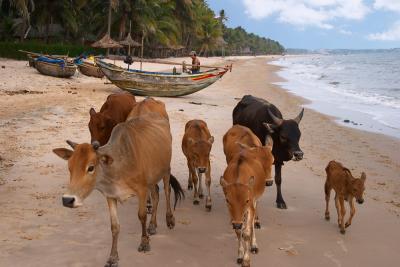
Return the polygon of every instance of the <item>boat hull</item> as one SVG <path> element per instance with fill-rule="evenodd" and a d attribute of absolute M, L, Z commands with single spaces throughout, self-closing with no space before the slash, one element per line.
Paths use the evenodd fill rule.
<path fill-rule="evenodd" d="M 189 74 L 179 75 L 154 73 L 150 72 L 129 71 L 108 63 L 101 61 L 96 61 L 97 65 L 101 68 L 102 71 L 111 82 L 120 88 L 136 95 L 145 96 L 157 96 L 172 97 L 188 95 L 203 89 L 209 86 L 221 78 L 226 72 L 226 70 L 220 71 L 217 70 L 205 72 L 198 74 Z"/>
<path fill-rule="evenodd" d="M 68 78 L 74 75 L 77 67 L 75 65 L 67 64 L 63 67 L 57 64 L 50 63 L 41 61 L 35 61 L 35 66 L 38 71 L 42 74 L 55 77 Z"/>
<path fill-rule="evenodd" d="M 103 78 L 104 76 L 104 74 L 99 67 L 92 64 L 91 63 L 83 62 L 83 63 L 78 65 L 78 68 L 81 73 L 87 76 L 99 78 Z"/>

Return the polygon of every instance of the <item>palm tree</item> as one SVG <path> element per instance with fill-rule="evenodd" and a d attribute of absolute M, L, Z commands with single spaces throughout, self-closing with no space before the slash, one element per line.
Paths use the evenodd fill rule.
<path fill-rule="evenodd" d="M 35 4 L 33 0 L 9 0 L 11 6 L 15 8 L 18 12 L 22 19 L 22 27 L 20 39 L 22 42 L 29 32 L 31 28 L 31 14 L 35 9 Z M 1 5 L 3 0 L 0 0 L 0 7 Z"/>

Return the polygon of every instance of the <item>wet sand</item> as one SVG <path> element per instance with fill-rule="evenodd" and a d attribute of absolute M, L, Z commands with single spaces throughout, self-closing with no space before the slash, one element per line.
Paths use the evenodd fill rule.
<path fill-rule="evenodd" d="M 44 76 L 20 61 L 0 60 L 0 92 L 0 266 L 103 266 L 107 259 L 111 245 L 111 237 L 108 210 L 104 196 L 94 191 L 81 208 L 71 210 L 61 206 L 61 197 L 69 178 L 66 162 L 55 156 L 50 150 L 57 147 L 67 147 L 65 140 L 70 139 L 76 142 L 87 142 L 90 138 L 87 126 L 90 107 L 100 108 L 108 94 L 121 91 L 104 80 L 77 75 L 71 79 L 61 79 Z M 300 145 L 306 156 L 301 162 L 287 162 L 283 168 L 283 195 L 288 206 L 288 210 L 278 210 L 275 206 L 276 186 L 267 188 L 258 205 L 262 228 L 256 232 L 260 253 L 251 257 L 252 266 L 398 266 L 400 237 L 400 140 L 381 135 L 348 128 L 337 124 L 328 116 L 307 109 L 300 125 L 302 136 Z M 294 118 L 305 101 L 270 83 L 280 80 L 275 74 L 278 67 L 266 64 L 266 58 L 249 58 L 239 60 L 234 58 L 234 71 L 208 88 L 192 95 L 178 98 L 161 98 L 166 104 L 170 118 L 173 141 L 172 171 L 186 190 L 188 172 L 185 159 L 180 147 L 185 123 L 194 118 L 206 120 L 215 139 L 212 151 L 212 212 L 206 212 L 203 201 L 198 207 L 192 204 L 193 192 L 185 190 L 186 198 L 175 210 L 176 226 L 173 230 L 167 229 L 165 221 L 165 197 L 161 191 L 158 215 L 158 234 L 151 237 L 151 252 L 143 254 L 136 251 L 140 240 L 140 224 L 137 218 L 137 198 L 132 198 L 119 207 L 121 229 L 119 243 L 120 266 L 136 266 L 142 264 L 149 266 L 236 266 L 237 241 L 231 226 L 219 179 L 226 166 L 222 148 L 222 136 L 230 128 L 232 109 L 244 94 L 252 94 L 267 99 L 278 107 L 286 118 Z M 324 195 L 325 167 L 332 158 L 342 162 L 358 177 L 363 170 L 367 175 L 365 203 L 357 206 L 353 223 L 345 235 L 341 235 L 336 224 L 336 211 L 331 200 L 331 222 L 324 221 Z M 163 70 L 165 66 L 146 64 L 146 69 Z M 222 59 L 202 59 L 202 64 L 217 63 Z M 203 105 L 193 105 L 188 102 L 201 102 Z"/>

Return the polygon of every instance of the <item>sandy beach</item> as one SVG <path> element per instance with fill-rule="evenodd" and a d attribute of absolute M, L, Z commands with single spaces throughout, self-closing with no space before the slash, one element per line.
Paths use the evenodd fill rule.
<path fill-rule="evenodd" d="M 74 266 L 103 266 L 107 260 L 111 243 L 110 223 L 106 201 L 99 192 L 93 192 L 80 209 L 62 208 L 61 198 L 69 179 L 67 164 L 51 152 L 54 147 L 67 147 L 66 138 L 79 143 L 91 141 L 87 125 L 91 106 L 98 110 L 109 94 L 122 91 L 104 79 L 96 79 L 77 74 L 72 79 L 62 79 L 44 76 L 27 66 L 27 62 L 0 59 L 0 266 Z M 332 118 L 307 108 L 300 126 L 302 133 L 300 144 L 305 158 L 298 162 L 287 162 L 283 168 L 283 194 L 288 206 L 288 210 L 279 210 L 275 207 L 276 187 L 267 187 L 258 205 L 262 228 L 256 232 L 260 253 L 251 257 L 252 266 L 375 266 L 396 267 L 399 261 L 400 224 L 400 140 L 339 125 Z M 158 234 L 151 237 L 151 252 L 144 254 L 137 252 L 141 231 L 137 213 L 137 199 L 132 198 L 119 207 L 121 229 L 119 241 L 120 266 L 236 266 L 237 239 L 232 229 L 219 178 L 226 167 L 222 146 L 222 137 L 232 124 L 232 109 L 243 95 L 250 94 L 267 99 L 278 107 L 285 118 L 295 118 L 306 100 L 289 93 L 273 83 L 281 81 L 275 72 L 280 68 L 266 63 L 271 57 L 243 58 L 201 58 L 202 65 L 234 63 L 233 71 L 205 90 L 181 98 L 159 98 L 165 102 L 169 114 L 173 139 L 172 171 L 186 190 L 188 173 L 186 160 L 181 150 L 181 140 L 186 122 L 191 119 L 202 119 L 206 121 L 215 140 L 211 154 L 212 193 L 213 207 L 211 212 L 206 212 L 203 201 L 198 207 L 192 204 L 193 192 L 185 190 L 186 198 L 175 210 L 176 226 L 172 231 L 165 224 L 165 197 L 161 191 L 158 215 Z M 331 222 L 324 221 L 324 198 L 325 166 L 332 159 L 340 161 L 351 170 L 357 178 L 363 170 L 367 174 L 365 203 L 357 206 L 353 223 L 344 236 L 340 234 L 336 222 L 336 211 L 331 200 Z M 166 70 L 164 65 L 144 64 L 145 68 L 151 70 Z M 190 102 L 203 103 L 196 106 Z M 179 63 L 184 59 L 174 59 Z"/>

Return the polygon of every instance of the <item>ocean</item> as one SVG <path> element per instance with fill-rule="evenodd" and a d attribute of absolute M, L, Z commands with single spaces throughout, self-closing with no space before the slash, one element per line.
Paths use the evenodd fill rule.
<path fill-rule="evenodd" d="M 271 63 L 283 67 L 278 73 L 286 82 L 277 83 L 282 87 L 295 94 L 304 97 L 312 102 L 305 106 L 325 114 L 335 116 L 338 122 L 347 126 L 400 138 L 400 50 L 349 51 L 332 51 L 322 54 L 316 54 L 292 56 L 285 56 Z"/>

